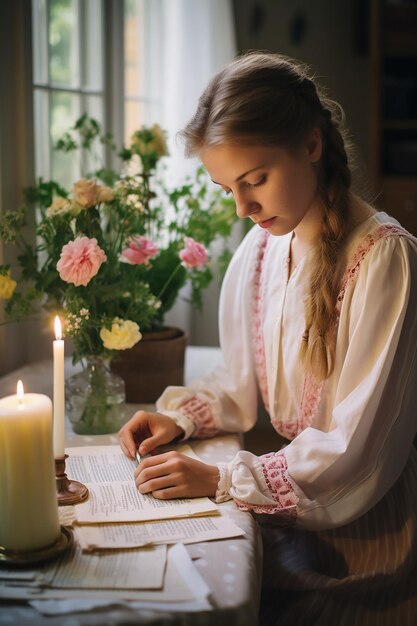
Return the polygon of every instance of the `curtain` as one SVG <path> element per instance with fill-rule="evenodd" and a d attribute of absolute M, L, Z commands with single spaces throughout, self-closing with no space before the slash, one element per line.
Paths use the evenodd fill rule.
<path fill-rule="evenodd" d="M 160 21 L 161 37 L 151 39 L 146 47 L 146 53 L 150 63 L 148 67 L 149 87 L 160 103 L 158 109 L 160 117 L 157 121 L 168 131 L 170 157 L 165 174 L 168 180 L 177 183 L 194 172 L 197 165 L 196 160 L 184 159 L 183 148 L 175 137 L 178 132 L 192 116 L 196 108 L 200 93 L 214 74 L 235 57 L 236 50 L 232 4 L 232 0 L 163 0 L 159 3 L 153 3 L 153 11 L 160 10 Z M 217 344 L 217 312 L 218 290 L 213 284 L 206 292 L 204 299 L 204 316 L 194 314 L 188 304 L 180 298 L 165 320 L 169 324 L 179 326 L 189 333 L 191 343 L 208 344 Z M 193 332 L 197 318 L 200 332 Z M 155 14 L 152 19 L 153 26 L 158 20 Z M 182 296 L 187 297 L 186 289 Z M 153 66 L 152 59 L 156 60 Z"/>

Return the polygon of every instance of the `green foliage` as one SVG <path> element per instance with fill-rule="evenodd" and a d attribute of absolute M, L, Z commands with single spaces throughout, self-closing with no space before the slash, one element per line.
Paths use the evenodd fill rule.
<path fill-rule="evenodd" d="M 165 132 L 156 125 L 149 128 L 142 127 L 134 133 L 130 144 L 117 151 L 123 162 L 123 172 L 100 168 L 74 184 L 73 190 L 66 190 L 55 181 L 38 180 L 37 185 L 24 190 L 24 202 L 21 208 L 0 215 L 0 238 L 19 249 L 18 268 L 0 264 L 0 292 L 6 300 L 6 312 L 9 318 L 21 320 L 34 315 L 40 310 L 50 315 L 58 314 L 62 317 L 66 334 L 73 337 L 75 349 L 74 358 L 78 360 L 88 354 L 111 356 L 113 351 L 104 346 L 100 333 L 103 328 L 111 329 L 115 320 L 136 322 L 142 332 L 160 327 L 187 281 L 191 282 L 191 301 L 194 306 L 201 307 L 203 291 L 213 279 L 212 261 L 192 264 L 181 261 L 180 254 L 189 238 L 209 249 L 214 241 L 223 240 L 223 250 L 220 255 L 221 274 L 231 259 L 227 244 L 235 218 L 234 202 L 212 188 L 203 169 L 199 167 L 194 177 L 178 187 L 169 189 L 158 179 L 157 170 L 160 159 L 167 156 Z M 88 238 L 89 244 L 94 240 L 106 258 L 85 284 L 78 284 L 58 271 L 57 264 L 62 258 L 63 247 L 78 241 L 81 237 Z M 84 115 L 58 140 L 55 149 L 62 152 L 85 150 L 92 152 L 99 141 L 116 152 L 112 136 L 102 132 L 97 121 Z M 144 245 L 154 246 L 153 251 L 142 259 L 128 262 L 125 253 L 133 244 L 141 250 Z M 23 238 L 22 229 L 26 224 L 36 222 L 36 243 L 32 244 Z"/>

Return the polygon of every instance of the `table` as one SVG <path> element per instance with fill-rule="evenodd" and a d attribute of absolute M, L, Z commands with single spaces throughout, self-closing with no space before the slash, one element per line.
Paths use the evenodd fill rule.
<path fill-rule="evenodd" d="M 188 610 L 186 605 L 170 611 L 163 610 L 162 604 L 152 609 L 137 609 L 133 611 L 125 608 L 109 607 L 105 610 L 44 617 L 29 605 L 12 602 L 0 602 L 0 624 L 16 625 L 87 626 L 110 624 L 117 626 L 132 624 L 148 624 L 174 626 L 182 624 L 204 626 L 215 624 L 219 626 L 256 626 L 260 591 L 262 558 L 262 542 L 256 523 L 250 514 L 238 510 L 231 501 L 227 506 L 233 521 L 245 531 L 245 536 L 234 539 L 193 544 L 186 546 L 195 566 L 210 588 L 212 609 L 198 612 Z M 52 395 L 52 363 L 48 359 L 22 367 L 0 378 L 0 397 L 15 393 L 17 380 L 21 377 L 27 390 Z M 241 446 L 238 435 L 222 435 L 209 440 L 191 440 L 190 444 L 197 455 L 208 463 L 232 459 Z M 188 347 L 186 352 L 185 373 L 185 382 L 203 375 L 221 362 L 220 349 L 205 347 Z M 69 424 L 66 424 L 66 446 L 111 444 L 118 443 L 117 435 L 80 436 L 73 433 Z M 67 376 L 76 371 L 67 358 L 65 366 Z M 138 405 L 126 405 L 128 418 L 137 409 Z"/>

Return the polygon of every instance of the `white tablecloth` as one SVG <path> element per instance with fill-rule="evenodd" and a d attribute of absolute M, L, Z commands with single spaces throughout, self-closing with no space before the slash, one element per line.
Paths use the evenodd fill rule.
<path fill-rule="evenodd" d="M 245 531 L 245 536 L 234 539 L 201 543 L 186 546 L 198 570 L 212 591 L 210 600 L 213 606 L 211 611 L 197 612 L 189 611 L 185 605 L 174 611 L 165 612 L 160 604 L 154 609 L 132 610 L 112 608 L 86 613 L 72 613 L 65 616 L 44 617 L 31 607 L 24 604 L 0 602 L 0 624 L 68 626 L 87 626 L 108 624 L 121 625 L 127 624 L 192 625 L 204 626 L 214 624 L 218 626 L 256 626 L 260 588 L 262 552 L 260 533 L 251 515 L 240 511 L 231 503 L 227 505 L 232 520 Z M 52 395 L 52 363 L 48 359 L 24 367 L 0 378 L 0 397 L 15 393 L 17 381 L 21 377 L 26 391 Z M 210 440 L 189 441 L 197 455 L 208 463 L 232 459 L 240 447 L 239 438 L 235 435 L 223 435 Z M 203 375 L 221 362 L 221 354 L 218 349 L 205 347 L 188 347 L 186 355 L 185 382 Z M 74 435 L 68 422 L 66 428 L 66 446 L 118 443 L 117 435 L 84 436 Z M 67 359 L 66 364 L 66 375 L 71 375 L 75 369 Z M 136 405 L 126 405 L 128 418 L 136 409 Z"/>

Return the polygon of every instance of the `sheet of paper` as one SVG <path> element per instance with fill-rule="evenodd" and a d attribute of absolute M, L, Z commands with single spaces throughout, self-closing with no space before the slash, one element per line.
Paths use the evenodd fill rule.
<path fill-rule="evenodd" d="M 211 516 L 193 517 L 185 519 L 156 521 L 139 523 L 129 523 L 89 525 L 76 525 L 74 530 L 78 542 L 84 551 L 129 548 L 143 546 L 151 544 L 170 544 L 180 542 L 186 544 L 235 537 L 244 535 L 244 531 L 226 516 Z"/>
<path fill-rule="evenodd" d="M 167 547 L 162 545 L 129 550 L 109 551 L 98 554 L 84 554 L 76 542 L 69 551 L 59 559 L 48 562 L 37 570 L 35 580 L 22 579 L 18 580 L 11 571 L 9 578 L 4 580 L 5 585 L 16 587 L 24 587 L 29 585 L 36 594 L 36 588 L 51 587 L 58 589 L 84 589 L 88 590 L 97 589 L 113 590 L 146 589 L 162 589 L 167 560 Z"/>
<path fill-rule="evenodd" d="M 185 547 L 180 544 L 169 547 L 163 589 L 146 589 L 141 590 L 123 589 L 83 589 L 82 571 L 78 573 L 82 576 L 77 583 L 79 588 L 57 588 L 42 586 L 35 587 L 27 585 L 13 586 L 6 583 L 0 586 L 0 598 L 30 600 L 33 606 L 35 600 L 67 600 L 64 612 L 76 611 L 79 599 L 92 600 L 106 600 L 109 605 L 120 600 L 129 600 L 139 602 L 154 603 L 154 606 L 160 605 L 165 609 L 165 603 L 178 603 L 178 610 L 181 610 L 181 603 L 192 602 L 196 600 L 208 601 L 210 590 L 193 564 Z M 116 581 L 119 575 L 119 571 L 113 571 L 113 580 Z M 91 559 L 90 553 L 86 558 Z M 55 612 L 58 607 L 55 603 Z"/>
<path fill-rule="evenodd" d="M 54 588 L 113 589 L 162 589 L 166 565 L 167 551 L 166 546 L 155 546 L 125 551 L 111 551 L 99 554 L 84 555 L 80 546 L 75 544 L 73 554 L 69 554 L 62 559 L 57 567 L 48 568 L 49 577 L 45 572 L 45 582 Z"/>
<path fill-rule="evenodd" d="M 179 499 L 163 501 L 155 498 L 151 495 L 140 494 L 135 485 L 133 478 L 135 463 L 124 455 L 119 446 L 96 446 L 69 448 L 67 452 L 69 456 L 66 462 L 66 469 L 68 477 L 82 482 L 89 487 L 89 497 L 87 501 L 75 506 L 77 521 L 83 524 L 103 522 L 107 523 L 116 522 L 127 522 L 171 519 L 217 512 L 218 506 L 208 498 Z M 186 453 L 187 447 L 190 452 L 189 446 L 183 446 L 180 451 Z"/>
<path fill-rule="evenodd" d="M 212 610 L 212 606 L 208 600 L 204 599 L 199 599 L 177 602 L 155 602 L 142 600 L 140 602 L 118 599 L 109 600 L 96 598 L 84 599 L 77 598 L 76 600 L 72 599 L 51 599 L 33 600 L 28 603 L 31 606 L 39 613 L 50 616 L 57 615 L 66 615 L 71 612 L 84 613 L 107 607 L 125 609 L 129 611 L 133 609 L 142 610 L 147 609 L 151 611 L 175 612 L 176 611 L 197 613 Z"/>
<path fill-rule="evenodd" d="M 27 582 L 35 580 L 37 575 L 37 571 L 24 569 L 25 570 L 20 570 L 15 567 L 8 568 L 3 566 L 0 569 L 0 585 L 2 580 L 15 581 L 22 581 Z"/>

